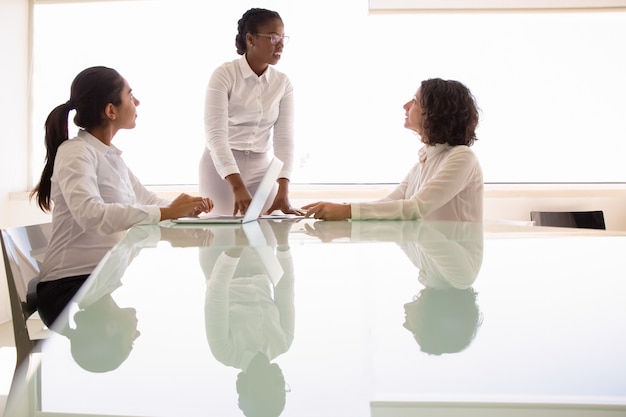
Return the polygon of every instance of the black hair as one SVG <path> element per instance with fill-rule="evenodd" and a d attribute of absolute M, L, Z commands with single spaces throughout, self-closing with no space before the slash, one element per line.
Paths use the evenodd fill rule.
<path fill-rule="evenodd" d="M 74 329 L 66 329 L 64 333 L 71 342 L 71 353 L 74 360 L 81 368 L 94 373 L 103 373 L 117 369 L 129 356 L 133 348 L 133 341 L 138 337 L 136 311 L 132 308 L 120 308 L 110 294 L 106 294 L 95 302 L 84 309 L 77 312 L 73 317 L 76 325 Z"/>
<path fill-rule="evenodd" d="M 283 20 L 277 12 L 260 8 L 252 8 L 245 12 L 238 22 L 238 32 L 235 39 L 235 44 L 238 55 L 244 55 L 247 51 L 246 34 L 249 33 L 254 34 L 258 33 L 258 28 L 262 25 L 272 20 L 277 19 Z"/>
<path fill-rule="evenodd" d="M 116 70 L 101 66 L 94 66 L 81 71 L 74 79 L 71 86 L 70 99 L 65 103 L 54 108 L 47 117 L 45 124 L 45 140 L 46 152 L 45 165 L 39 182 L 30 194 L 31 198 L 35 196 L 39 207 L 46 212 L 51 211 L 51 179 L 54 169 L 54 163 L 58 148 L 64 141 L 68 140 L 68 118 L 70 110 L 77 110 L 73 121 L 77 126 L 86 129 L 98 127 L 103 123 L 105 107 L 110 103 L 117 106 L 121 104 L 121 94 L 124 87 L 124 79 Z"/>

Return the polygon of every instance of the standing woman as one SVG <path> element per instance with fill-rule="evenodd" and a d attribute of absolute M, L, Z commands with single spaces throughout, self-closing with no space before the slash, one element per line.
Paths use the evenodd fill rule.
<path fill-rule="evenodd" d="M 284 163 L 275 188 L 264 208 L 267 213 L 280 209 L 285 213 L 302 214 L 299 209 L 291 207 L 289 200 L 289 180 L 293 166 L 294 154 L 293 126 L 294 110 L 292 85 L 287 76 L 272 67 L 281 59 L 284 46 L 288 38 L 284 33 L 284 25 L 278 12 L 253 7 L 245 13 L 239 21 L 235 44 L 241 58 L 223 64 L 214 71 L 209 81 L 206 93 L 204 122 L 205 126 L 206 146 L 199 165 L 199 190 L 201 195 L 211 195 L 215 203 L 215 212 L 219 214 L 232 214 L 245 213 L 256 190 L 274 155 Z"/>
<path fill-rule="evenodd" d="M 155 224 L 162 220 L 186 216 L 196 216 L 213 208 L 211 199 L 180 194 L 174 201 L 162 199 L 146 189 L 128 168 L 121 157 L 121 151 L 110 143 L 119 129 L 134 129 L 139 100 L 135 98 L 127 81 L 114 69 L 99 66 L 85 69 L 77 75 L 72 84 L 70 99 L 52 110 L 45 123 L 46 162 L 40 181 L 31 194 L 44 212 L 52 212 L 52 233 L 40 273 L 40 281 L 37 287 L 38 310 L 45 324 L 49 327 L 103 257 L 123 236 L 125 231 L 134 225 Z M 68 118 L 70 110 L 75 110 L 74 123 L 80 128 L 76 137 L 70 140 L 68 136 Z"/>

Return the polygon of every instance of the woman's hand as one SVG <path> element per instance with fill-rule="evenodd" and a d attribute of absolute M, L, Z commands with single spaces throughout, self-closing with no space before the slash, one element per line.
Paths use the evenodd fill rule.
<path fill-rule="evenodd" d="M 292 206 L 287 198 L 279 198 L 279 195 L 277 195 L 272 205 L 265 214 L 270 214 L 275 211 L 279 210 L 286 214 L 304 215 L 305 211 Z"/>
<path fill-rule="evenodd" d="M 307 211 L 305 217 L 312 217 L 316 219 L 327 220 L 343 220 L 351 218 L 351 208 L 350 204 L 342 203 L 343 204 L 324 202 L 316 202 L 304 206 L 301 208 Z"/>
<path fill-rule="evenodd" d="M 239 213 L 244 216 L 251 202 L 252 196 L 245 187 L 243 189 L 239 189 L 234 192 L 234 204 L 233 215 L 237 215 Z"/>
<path fill-rule="evenodd" d="M 279 210 L 286 214 L 304 215 L 304 211 L 292 206 L 289 201 L 288 195 L 289 191 L 288 190 L 289 180 L 286 178 L 279 178 L 277 181 L 279 185 L 278 191 L 276 196 L 271 206 L 265 214 L 270 214 L 275 211 Z"/>
<path fill-rule="evenodd" d="M 252 197 L 244 183 L 242 179 L 240 174 L 232 174 L 225 177 L 231 186 L 233 193 L 234 198 L 234 202 L 233 215 L 239 214 L 244 215 L 246 212 L 251 202 Z"/>
<path fill-rule="evenodd" d="M 161 208 L 161 220 L 173 219 L 183 217 L 196 217 L 203 212 L 210 212 L 213 208 L 214 204 L 210 198 L 196 197 L 183 193 L 182 193 L 171 202 L 169 206 Z"/>

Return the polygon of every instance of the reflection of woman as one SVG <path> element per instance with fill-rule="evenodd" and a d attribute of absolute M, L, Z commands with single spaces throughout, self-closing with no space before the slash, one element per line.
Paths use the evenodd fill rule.
<path fill-rule="evenodd" d="M 98 269 L 97 278 L 90 281 L 78 297 L 78 305 L 71 304 L 65 312 L 58 311 L 59 318 L 52 329 L 66 336 L 71 341 L 71 352 L 76 363 L 84 369 L 93 372 L 106 372 L 118 368 L 127 358 L 132 350 L 134 342 L 140 334 L 137 328 L 136 310 L 129 307 L 125 308 L 119 306 L 111 294 L 122 285 L 121 279 L 125 270 L 143 247 L 156 245 L 160 237 L 160 228 L 156 225 L 133 227 L 123 239 L 108 255 L 107 269 Z M 77 286 L 71 290 L 75 293 L 81 288 Z M 73 308 L 75 305 L 78 311 Z"/>
<path fill-rule="evenodd" d="M 472 286 L 481 268 L 483 256 L 483 244 L 482 223 L 452 223 L 426 222 L 421 229 L 418 242 L 406 242 L 400 245 L 419 270 L 419 281 L 425 286 L 412 302 L 405 304 L 406 321 L 403 326 L 412 332 L 422 351 L 431 354 L 455 353 L 465 349 L 473 339 L 481 322 L 481 316 L 476 301 L 477 295 Z"/>
<path fill-rule="evenodd" d="M 77 311 L 71 308 L 53 313 L 61 318 L 55 325 L 53 329 L 66 336 L 71 341 L 71 352 L 76 363 L 84 369 L 93 372 L 106 372 L 118 368 L 128 357 L 132 350 L 134 342 L 140 335 L 137 326 L 138 322 L 135 309 L 130 307 L 120 307 L 112 295 L 115 290 L 122 285 L 121 280 L 125 270 L 143 247 L 155 247 L 159 241 L 168 241 L 173 247 L 200 246 L 210 243 L 211 231 L 195 228 L 184 229 L 172 233 L 173 229 L 161 228 L 156 225 L 134 226 L 124 238 L 108 255 L 107 269 L 98 269 L 97 278 L 87 282 L 87 287 L 78 297 Z M 80 288 L 80 284 L 67 288 L 68 293 L 75 294 Z"/>
<path fill-rule="evenodd" d="M 61 331 L 70 340 L 72 355 L 77 364 L 86 370 L 93 372 L 106 372 L 118 368 L 127 358 L 132 350 L 134 341 L 141 334 L 137 329 L 136 309 L 119 307 L 111 295 L 107 294 L 86 308 L 78 311 L 73 317 L 75 327 L 67 327 Z"/>
<path fill-rule="evenodd" d="M 367 222 L 317 222 L 307 228 L 308 233 L 319 237 L 325 241 L 349 237 L 353 241 L 393 241 L 397 243 L 415 266 L 419 269 L 419 281 L 425 286 L 412 302 L 405 304 L 406 320 L 403 326 L 412 332 L 422 351 L 433 354 L 451 353 L 460 351 L 467 347 L 474 337 L 481 322 L 481 315 L 475 300 L 477 295 L 472 286 L 478 276 L 482 264 L 483 254 L 483 225 L 479 223 L 459 222 L 371 221 Z"/>
<path fill-rule="evenodd" d="M 406 321 L 403 326 L 411 331 L 423 352 L 438 355 L 445 353 L 451 353 L 460 352 L 468 346 L 475 336 L 481 321 L 481 316 L 476 301 L 477 294 L 472 287 L 466 289 L 448 288 L 428 288 L 422 289 L 412 302 L 405 304 Z"/>
<path fill-rule="evenodd" d="M 238 376 L 236 387 L 239 394 L 239 406 L 246 415 L 257 415 L 260 409 L 265 411 L 264 415 L 280 415 L 285 403 L 285 381 L 280 367 L 271 361 L 289 349 L 293 340 L 295 322 L 293 264 L 283 229 L 277 229 L 275 250 L 268 255 L 267 246 L 249 246 L 254 238 L 245 236 L 242 227 L 216 228 L 212 246 L 201 249 L 201 263 L 208 279 L 205 305 L 206 321 L 206 336 L 212 353 L 221 363 L 243 370 Z M 277 259 L 283 272 L 282 276 L 274 277 L 268 266 Z M 264 227 L 270 223 L 261 222 Z"/>
<path fill-rule="evenodd" d="M 426 288 L 448 288 L 467 289 L 472 285 L 478 276 L 482 264 L 483 254 L 483 225 L 479 223 L 453 222 L 422 222 L 415 230 L 414 240 L 406 240 L 398 243 L 408 257 L 419 270 L 419 280 Z"/>

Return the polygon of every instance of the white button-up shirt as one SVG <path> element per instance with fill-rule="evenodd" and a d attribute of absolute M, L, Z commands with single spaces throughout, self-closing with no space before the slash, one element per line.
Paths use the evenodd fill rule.
<path fill-rule="evenodd" d="M 52 222 L 52 234 L 41 271 L 42 282 L 72 276 L 90 274 L 103 257 L 121 238 L 126 230 L 136 224 L 157 224 L 160 220 L 160 207 L 167 206 L 171 201 L 159 198 L 153 193 L 147 190 L 133 174 L 121 158 L 121 151 L 114 146 L 107 146 L 86 131 L 80 130 L 77 137 L 63 142 L 57 152 L 51 186 L 51 199 L 53 203 Z"/>
<path fill-rule="evenodd" d="M 419 151 L 420 160 L 411 170 L 399 186 L 383 199 L 375 202 L 351 203 L 352 219 L 398 219 L 409 220 L 414 219 L 483 222 L 483 198 L 484 188 L 482 171 L 478 160 L 470 148 L 462 145 L 452 146 L 445 144 L 439 144 L 432 146 L 425 146 Z"/>
<path fill-rule="evenodd" d="M 293 341 L 295 324 L 293 273 L 293 262 L 289 253 L 278 251 L 276 255 L 285 273 L 275 288 L 264 270 L 263 262 L 255 258 L 252 248 L 245 248 L 241 258 L 232 258 L 224 252 L 219 255 L 211 270 L 205 270 L 208 278 L 205 307 L 206 317 L 206 336 L 211 350 L 216 359 L 225 364 L 245 371 L 252 360 L 259 351 L 270 360 L 275 358 L 289 349 Z"/>
<path fill-rule="evenodd" d="M 230 149 L 261 153 L 269 151 L 273 147 L 274 155 L 284 163 L 279 178 L 290 178 L 294 159 L 293 121 L 294 117 L 293 88 L 289 78 L 270 65 L 261 76 L 257 76 L 250 67 L 245 56 L 224 64 L 217 68 L 212 75 L 206 91 L 205 112 L 205 125 L 206 145 L 210 152 L 217 171 L 222 178 L 234 173 L 240 173 L 239 169 Z"/>

